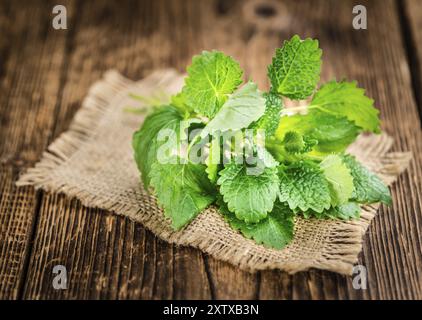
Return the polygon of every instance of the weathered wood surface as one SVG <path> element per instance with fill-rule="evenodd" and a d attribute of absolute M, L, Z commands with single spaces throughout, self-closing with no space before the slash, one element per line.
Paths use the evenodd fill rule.
<path fill-rule="evenodd" d="M 422 1 L 416 0 L 407 0 L 401 3 L 403 29 L 405 38 L 407 38 L 407 45 L 408 59 L 412 73 L 412 83 L 415 100 L 419 108 L 420 119 L 422 119 L 422 46 Z"/>
<path fill-rule="evenodd" d="M 0 166 L 0 298 L 49 299 L 59 298 L 156 299 L 186 298 L 281 299 L 354 299 L 422 298 L 422 223 L 421 202 L 422 138 L 415 90 L 421 71 L 415 64 L 421 56 L 420 14 L 411 8 L 421 6 L 417 1 L 358 1 L 368 8 L 368 30 L 353 30 L 352 23 L 354 1 L 285 1 L 277 6 L 282 17 L 279 22 L 270 26 L 271 10 L 260 10 L 265 14 L 251 21 L 244 1 L 64 1 L 68 11 L 68 30 L 54 30 L 51 26 L 53 1 L 27 1 L 24 6 L 16 1 L 0 1 Z M 356 79 L 376 101 L 381 111 L 384 129 L 395 138 L 394 150 L 413 150 L 415 157 L 409 169 L 393 187 L 394 205 L 390 208 L 382 207 L 365 236 L 365 245 L 359 261 L 368 268 L 369 290 L 353 290 L 351 278 L 319 270 L 304 272 L 291 276 L 279 271 L 267 271 L 249 274 L 191 248 L 179 248 L 160 241 L 138 224 L 101 210 L 85 208 L 76 200 L 27 188 L 17 188 L 13 185 L 20 171 L 34 163 L 48 144 L 66 129 L 91 84 L 110 68 L 115 68 L 130 78 L 141 78 L 156 68 L 173 66 L 182 71 L 193 55 L 204 49 L 219 49 L 237 58 L 250 77 L 260 82 L 260 87 L 266 88 L 265 70 L 275 48 L 294 33 L 318 38 L 324 51 L 323 79 L 340 78 Z M 65 265 L 69 273 L 69 290 L 55 290 L 52 285 L 53 267 L 58 264 Z M 411 54 L 409 48 L 418 48 Z"/>

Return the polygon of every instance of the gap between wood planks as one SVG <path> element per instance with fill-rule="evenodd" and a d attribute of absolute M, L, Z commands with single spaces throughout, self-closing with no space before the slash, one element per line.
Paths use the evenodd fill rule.
<path fill-rule="evenodd" d="M 401 32 L 406 54 L 409 67 L 413 93 L 416 104 L 417 104 L 420 122 L 422 123 L 422 76 L 420 72 L 421 68 L 421 62 L 419 59 L 417 48 L 417 43 L 415 35 L 415 30 L 412 29 L 409 16 L 407 16 L 406 11 L 410 9 L 408 8 L 409 4 L 403 0 L 396 0 L 397 10 L 401 27 Z"/>

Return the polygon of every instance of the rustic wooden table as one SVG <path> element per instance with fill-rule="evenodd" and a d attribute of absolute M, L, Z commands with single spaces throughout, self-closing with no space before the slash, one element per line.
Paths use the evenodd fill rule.
<path fill-rule="evenodd" d="M 422 138 L 420 120 L 422 109 L 422 1 L 413 0 L 402 1 L 283 1 L 277 5 L 263 5 L 256 11 L 244 1 L 99 1 L 59 1 L 67 7 L 67 30 L 52 29 L 52 9 L 57 1 L 8 1 L 0 0 L 0 298 L 25 299 L 139 299 L 203 298 L 266 299 L 355 299 L 422 298 L 422 214 L 421 210 L 422 166 Z M 156 68 L 173 66 L 183 71 L 193 55 L 204 49 L 219 49 L 237 58 L 248 75 L 259 82 L 262 88 L 268 86 L 265 73 L 275 47 L 295 33 L 318 38 L 324 51 L 323 79 L 340 78 L 357 79 L 380 108 L 384 129 L 395 138 L 394 151 L 412 150 L 415 155 L 410 167 L 393 187 L 394 205 L 389 208 L 383 206 L 365 236 L 360 262 L 368 268 L 368 290 L 353 290 L 351 278 L 328 272 L 317 270 L 290 275 L 277 271 L 266 271 L 250 274 L 206 255 L 195 249 L 176 247 L 159 240 L 140 225 L 107 212 L 83 207 L 79 202 L 60 195 L 35 190 L 31 187 L 18 188 L 14 185 L 19 173 L 36 162 L 48 144 L 66 129 L 91 84 L 110 68 L 115 68 L 130 78 L 139 79 Z M 69 289 L 54 290 L 52 267 L 58 264 L 65 265 L 69 273 Z M 358 3 L 367 7 L 368 30 L 355 30 L 352 26 L 352 9 Z"/>

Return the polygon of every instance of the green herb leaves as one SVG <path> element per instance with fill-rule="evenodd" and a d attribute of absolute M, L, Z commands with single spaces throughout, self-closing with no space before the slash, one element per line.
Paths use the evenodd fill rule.
<path fill-rule="evenodd" d="M 273 209 L 274 202 L 278 193 L 279 181 L 276 168 L 265 168 L 264 172 L 258 175 L 254 175 L 248 174 L 246 165 L 241 164 L 229 163 L 220 173 L 220 177 L 217 182 L 220 187 L 220 192 L 223 196 L 224 200 L 227 204 L 230 211 L 234 213 L 238 219 L 245 221 L 247 223 L 255 223 L 266 217 L 268 212 Z"/>
<path fill-rule="evenodd" d="M 280 250 L 293 239 L 295 217 L 300 216 L 305 219 L 359 219 L 361 204 L 378 202 L 391 203 L 389 190 L 378 177 L 360 164 L 353 156 L 345 154 L 347 147 L 364 131 L 378 133 L 380 129 L 378 110 L 373 107 L 373 102 L 355 82 L 332 81 L 322 85 L 316 92 L 321 65 L 321 51 L 316 40 L 309 39 L 301 40 L 298 36 L 294 36 L 278 49 L 268 70 L 271 89 L 263 94 L 251 80 L 242 86 L 242 70 L 234 59 L 218 51 L 205 52 L 193 58 L 182 91 L 172 97 L 170 105 L 156 107 L 132 138 L 136 161 L 146 188 L 153 191 L 166 216 L 170 218 L 174 229 L 179 230 L 188 224 L 209 205 L 216 204 L 222 215 L 231 227 L 260 244 Z M 299 100 L 308 99 L 310 105 L 284 108 L 283 99 Z"/>
<path fill-rule="evenodd" d="M 343 162 L 340 156 L 336 155 L 329 155 L 319 164 L 323 172 L 325 177 L 329 183 L 329 187 L 331 195 L 331 202 L 333 206 L 341 205 L 347 202 L 351 198 L 353 191 L 354 187 L 353 182 L 353 178 L 349 170 Z"/>
<path fill-rule="evenodd" d="M 153 186 L 158 197 L 158 201 L 164 208 L 165 215 L 172 219 L 172 226 L 177 230 L 181 228 L 191 221 L 205 208 L 214 201 L 214 189 L 207 176 L 203 165 L 187 164 L 162 164 L 157 162 L 152 165 L 151 175 L 151 185 Z"/>
<path fill-rule="evenodd" d="M 280 117 L 280 111 L 282 110 L 283 104 L 281 97 L 277 94 L 269 92 L 270 93 L 264 93 L 265 103 L 265 111 L 263 116 L 259 118 L 259 120 L 255 122 L 252 126 L 254 128 L 264 130 L 267 136 L 272 136 L 275 132 L 278 126 Z"/>
<path fill-rule="evenodd" d="M 315 89 L 320 77 L 321 59 L 322 52 L 318 47 L 318 41 L 310 39 L 301 40 L 296 34 L 290 41 L 285 41 L 283 47 L 276 50 L 276 54 L 273 59 L 272 63 L 268 68 L 268 77 L 270 78 L 272 86 L 278 93 L 286 97 L 296 100 L 304 99 L 311 95 Z"/>
<path fill-rule="evenodd" d="M 320 88 L 316 93 L 311 103 L 310 108 L 316 108 L 326 113 L 333 115 L 344 116 L 355 123 L 359 127 L 366 131 L 378 133 L 380 132 L 380 122 L 378 117 L 379 111 L 373 107 L 373 100 L 364 95 L 364 89 L 358 88 L 356 82 L 341 82 L 331 81 Z"/>
<path fill-rule="evenodd" d="M 201 55 L 193 57 L 191 66 L 187 68 L 188 76 L 185 80 L 185 86 L 183 89 L 188 105 L 192 107 L 197 113 L 207 117 L 213 117 L 225 102 L 230 94 L 242 83 L 242 71 L 238 63 L 230 57 L 225 55 L 221 52 L 215 51 L 210 52 L 204 51 Z"/>
<path fill-rule="evenodd" d="M 158 135 L 161 130 L 168 129 L 177 132 L 180 127 L 180 122 L 182 119 L 181 115 L 175 107 L 169 106 L 164 106 L 157 109 L 145 119 L 144 123 L 140 130 L 134 133 L 132 144 L 135 151 L 135 159 L 138 167 L 142 174 L 141 176 L 146 188 L 149 186 L 149 172 L 150 174 L 152 164 L 157 161 L 157 150 L 165 141 L 158 141 Z"/>
<path fill-rule="evenodd" d="M 352 155 L 347 155 L 342 158 L 346 165 L 350 170 L 352 177 L 353 175 L 354 190 L 352 195 L 352 199 L 360 203 L 367 203 L 382 202 L 388 205 L 392 204 L 391 196 L 388 188 L 384 184 L 376 175 L 372 173 L 366 168 L 359 163 Z"/>
<path fill-rule="evenodd" d="M 230 130 L 234 131 L 248 127 L 253 122 L 259 119 L 265 113 L 265 100 L 253 82 L 249 82 L 233 94 L 230 97 L 223 105 L 220 110 L 210 122 L 206 126 L 200 135 L 204 137 L 213 132 L 218 131 L 222 132 Z"/>
<path fill-rule="evenodd" d="M 251 224 L 246 223 L 242 220 L 238 219 L 233 213 L 228 210 L 224 202 L 219 202 L 221 212 L 229 223 L 232 228 L 240 231 L 245 237 L 254 239 L 257 243 L 277 249 L 281 249 L 293 239 L 294 223 L 294 213 L 285 205 L 277 201 L 274 205 L 273 209 L 266 218 L 257 223 Z"/>
<path fill-rule="evenodd" d="M 318 166 L 318 165 L 312 162 L 300 161 L 285 167 L 280 166 L 279 170 L 280 184 L 280 202 L 288 202 L 290 209 L 294 210 L 299 209 L 305 211 L 311 209 L 316 212 L 320 212 L 331 207 L 331 199 L 329 185 L 322 171 Z"/>
<path fill-rule="evenodd" d="M 317 110 L 313 110 L 305 115 L 301 115 L 283 116 L 276 131 L 275 135 L 278 140 L 283 141 L 287 132 L 292 131 L 299 133 L 304 137 L 317 141 L 313 148 L 308 151 L 314 154 L 323 155 L 342 152 L 354 141 L 360 132 L 359 128 L 355 126 L 352 122 L 348 121 L 347 118 L 324 113 Z"/>
<path fill-rule="evenodd" d="M 361 209 L 359 205 L 354 202 L 348 202 L 344 204 L 334 207 L 330 207 L 329 209 L 319 213 L 311 210 L 303 212 L 303 216 L 308 219 L 308 218 L 325 219 L 339 219 L 343 220 L 358 219 L 360 216 Z"/>

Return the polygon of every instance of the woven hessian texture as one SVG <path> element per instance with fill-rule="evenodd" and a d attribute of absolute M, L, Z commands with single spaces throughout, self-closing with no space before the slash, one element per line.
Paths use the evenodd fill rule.
<path fill-rule="evenodd" d="M 147 96 L 155 92 L 173 93 L 178 91 L 183 83 L 183 76 L 171 69 L 157 71 L 139 82 L 133 82 L 125 78 L 115 71 L 110 71 L 105 74 L 103 79 L 94 84 L 68 130 L 49 146 L 40 162 L 26 172 L 18 181 L 17 185 L 32 185 L 50 192 L 59 192 L 79 199 L 85 206 L 102 208 L 127 217 L 142 224 L 162 239 L 174 244 L 196 247 L 218 259 L 226 261 L 250 271 L 265 269 L 280 269 L 292 273 L 313 268 L 323 269 L 350 275 L 353 267 L 362 248 L 362 237 L 377 212 L 378 205 L 362 206 L 362 217 L 357 221 L 317 220 L 296 218 L 295 233 L 293 242 L 282 250 L 269 249 L 250 240 L 230 228 L 220 215 L 215 207 L 208 208 L 182 231 L 174 232 L 156 202 L 155 197 L 145 191 L 141 185 L 131 146 L 132 135 L 140 126 L 144 117 L 124 111 L 127 107 L 140 105 L 128 93 L 133 93 Z M 410 153 L 388 153 L 393 140 L 385 134 L 361 136 L 348 150 L 390 185 L 407 166 L 411 157 Z"/>

